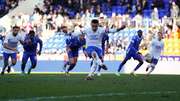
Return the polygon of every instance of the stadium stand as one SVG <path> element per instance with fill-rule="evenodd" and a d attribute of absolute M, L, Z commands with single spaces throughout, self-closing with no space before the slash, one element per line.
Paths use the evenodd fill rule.
<path fill-rule="evenodd" d="M 5 15 L 11 10 L 17 7 L 19 3 L 19 0 L 0 0 L 0 18 Z"/>
<path fill-rule="evenodd" d="M 48 54 L 53 54 L 57 53 L 60 54 L 65 51 L 65 39 L 64 35 L 58 34 L 61 33 L 61 26 L 64 25 L 68 26 L 68 30 L 71 31 L 74 29 L 86 26 L 92 18 L 97 18 L 101 21 L 102 19 L 102 25 L 104 26 L 109 25 L 107 26 L 116 28 L 124 24 L 128 27 L 124 30 L 114 34 L 109 34 L 111 47 L 110 49 L 110 53 L 114 53 L 121 54 L 127 44 L 129 39 L 135 34 L 137 29 L 143 29 L 146 34 L 146 37 L 152 35 L 157 32 L 157 29 L 161 29 L 163 31 L 165 38 L 165 45 L 164 56 L 175 56 L 180 55 L 179 37 L 179 32 L 177 31 L 177 27 L 179 20 L 179 0 L 132 0 L 125 0 L 127 1 L 121 0 L 44 0 L 42 8 L 38 5 L 35 6 L 33 14 L 30 15 L 21 13 L 13 16 L 9 18 L 10 22 L 9 26 L 16 25 L 21 27 L 23 33 L 27 33 L 30 29 L 34 29 L 37 33 L 44 41 L 43 53 Z M 143 51 L 145 53 L 148 47 L 146 46 Z M 2 0 L 0 4 L 5 3 Z M 22 49 L 22 47 L 19 48 Z"/>

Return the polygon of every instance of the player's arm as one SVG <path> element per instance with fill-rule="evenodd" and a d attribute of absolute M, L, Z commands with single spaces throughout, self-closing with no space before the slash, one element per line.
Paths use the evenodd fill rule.
<path fill-rule="evenodd" d="M 86 40 L 84 39 L 82 47 L 84 55 L 86 56 L 84 57 L 88 57 L 86 50 Z"/>
<path fill-rule="evenodd" d="M 86 46 L 86 41 L 85 38 L 82 42 L 82 46 L 83 52 L 85 52 Z"/>
<path fill-rule="evenodd" d="M 26 37 L 22 37 L 24 36 L 19 35 L 19 41 L 21 45 L 24 45 L 25 44 L 25 40 L 24 42 L 25 38 Z"/>
<path fill-rule="evenodd" d="M 163 41 L 162 50 L 161 55 L 164 51 L 164 43 Z"/>
<path fill-rule="evenodd" d="M 24 45 L 25 44 L 23 40 L 21 40 L 19 41 L 21 45 Z"/>
<path fill-rule="evenodd" d="M 1 34 L 0 36 L 0 40 L 3 40 L 3 36 Z"/>
<path fill-rule="evenodd" d="M 126 26 L 124 24 L 122 27 L 115 29 L 116 28 L 106 29 L 105 32 L 108 33 L 115 33 L 120 31 L 126 28 Z"/>
<path fill-rule="evenodd" d="M 18 51 L 16 50 L 18 49 L 14 48 L 9 47 L 7 43 L 4 43 L 3 46 L 4 48 L 14 51 Z"/>
<path fill-rule="evenodd" d="M 131 49 L 139 54 L 140 54 L 139 49 L 136 49 L 135 47 L 136 37 L 134 36 L 131 40 L 129 48 L 131 48 Z"/>
<path fill-rule="evenodd" d="M 38 54 L 41 55 L 41 53 L 43 45 L 43 42 L 38 36 L 37 40 L 38 38 L 39 48 Z"/>
<path fill-rule="evenodd" d="M 110 46 L 109 43 L 109 36 L 107 34 L 106 39 L 106 49 L 105 50 L 107 54 L 108 52 L 108 50 Z"/>
<path fill-rule="evenodd" d="M 71 51 L 70 45 L 71 47 L 71 43 L 70 39 L 66 39 L 66 49 L 67 53 L 69 51 Z"/>

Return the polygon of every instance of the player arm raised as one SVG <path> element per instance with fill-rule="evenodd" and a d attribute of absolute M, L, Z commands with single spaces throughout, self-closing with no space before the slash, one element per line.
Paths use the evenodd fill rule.
<path fill-rule="evenodd" d="M 111 29 L 108 28 L 104 31 L 107 33 L 115 33 L 120 31 L 126 28 L 126 26 L 124 25 L 122 26 L 121 27 L 116 29 L 114 28 L 109 28 Z"/>

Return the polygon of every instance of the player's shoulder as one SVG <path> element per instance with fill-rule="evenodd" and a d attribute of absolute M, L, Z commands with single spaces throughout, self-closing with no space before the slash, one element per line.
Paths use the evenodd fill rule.
<path fill-rule="evenodd" d="M 157 40 L 157 38 L 155 37 L 154 38 L 153 37 L 151 41 L 153 42 L 156 42 Z"/>
<path fill-rule="evenodd" d="M 139 38 L 138 35 L 135 35 L 131 38 L 134 40 Z"/>
<path fill-rule="evenodd" d="M 11 38 L 13 36 L 12 33 L 13 32 L 8 32 L 5 36 L 5 38 Z"/>
<path fill-rule="evenodd" d="M 86 26 L 80 29 L 85 32 L 90 31 L 92 30 L 91 26 Z"/>
<path fill-rule="evenodd" d="M 100 27 L 99 25 L 98 30 L 99 31 L 103 31 L 104 33 L 105 29 L 104 27 Z"/>
<path fill-rule="evenodd" d="M 164 45 L 164 40 L 161 40 L 161 44 Z"/>

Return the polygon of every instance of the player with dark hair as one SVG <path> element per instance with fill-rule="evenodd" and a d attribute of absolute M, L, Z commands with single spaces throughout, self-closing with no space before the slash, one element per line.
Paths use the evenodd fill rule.
<path fill-rule="evenodd" d="M 156 37 L 152 39 L 150 46 L 150 50 L 148 54 L 150 55 L 150 59 L 147 59 L 145 55 L 145 57 L 146 61 L 150 63 L 149 64 L 146 69 L 147 73 L 148 71 L 147 75 L 148 75 L 152 72 L 154 72 L 152 71 L 156 68 L 155 67 L 157 64 L 162 52 L 164 49 L 163 34 L 160 32 L 158 32 L 157 36 L 154 36 Z"/>
<path fill-rule="evenodd" d="M 66 75 L 69 75 L 69 73 L 76 65 L 78 57 L 79 51 L 79 50 L 82 46 L 84 52 L 85 48 L 85 46 L 86 42 L 84 36 L 84 34 L 80 33 L 79 35 L 75 36 L 76 35 L 71 35 L 69 39 L 68 37 L 66 40 L 66 48 L 68 56 L 68 61 L 64 64 L 64 68 Z"/>
<path fill-rule="evenodd" d="M 103 60 L 102 56 L 103 58 L 102 49 L 102 43 L 103 35 L 110 32 L 116 32 L 121 30 L 125 28 L 125 26 L 122 27 L 118 29 L 111 29 L 99 27 L 99 21 L 97 19 L 93 19 L 91 22 L 91 26 L 81 31 L 82 32 L 86 35 L 86 45 L 87 47 L 85 52 L 86 56 L 90 57 L 91 59 L 92 57 L 92 62 L 90 63 L 92 63 L 90 72 L 87 77 L 86 80 L 93 80 L 92 76 L 93 76 L 95 71 L 96 71 L 97 66 L 101 66 L 99 67 L 106 69 L 108 68 L 103 64 Z"/>
<path fill-rule="evenodd" d="M 30 57 L 31 62 L 31 66 L 28 70 L 28 74 L 30 74 L 32 69 L 34 69 L 36 67 L 37 63 L 37 54 L 40 55 L 41 55 L 41 52 L 43 44 L 41 39 L 36 35 L 35 34 L 35 33 L 32 29 L 25 37 L 23 46 L 24 50 L 23 55 L 22 62 L 21 66 L 22 74 L 25 74 L 25 67 L 28 60 Z M 38 43 L 40 47 L 39 46 L 39 50 L 37 49 Z"/>
<path fill-rule="evenodd" d="M 119 71 L 120 72 L 122 68 L 129 59 L 133 58 L 139 62 L 139 63 L 136 67 L 136 68 L 130 73 L 134 75 L 134 73 L 138 68 L 139 70 L 139 68 L 143 63 L 143 59 L 140 53 L 139 52 L 139 48 L 141 41 L 143 38 L 143 34 L 142 30 L 138 30 L 137 33 L 137 35 L 133 36 L 133 38 L 131 40 L 130 44 L 127 49 L 126 56 L 122 62 L 121 63 L 118 69 L 118 72 L 116 74 L 117 76 L 121 76 L 120 75 Z"/>
<path fill-rule="evenodd" d="M 5 37 L 3 45 L 3 54 L 4 64 L 3 68 L 1 72 L 1 75 L 5 75 L 4 74 L 6 67 L 8 67 L 7 72 L 9 73 L 11 70 L 11 66 L 14 66 L 16 64 L 17 60 L 17 55 L 18 51 L 17 48 L 19 41 L 22 45 L 23 43 L 23 39 L 21 35 L 19 34 L 20 28 L 21 27 L 15 26 L 12 28 L 12 32 L 11 32 L 7 35 Z M 9 64 L 9 57 L 11 57 L 11 62 L 13 63 Z"/>

